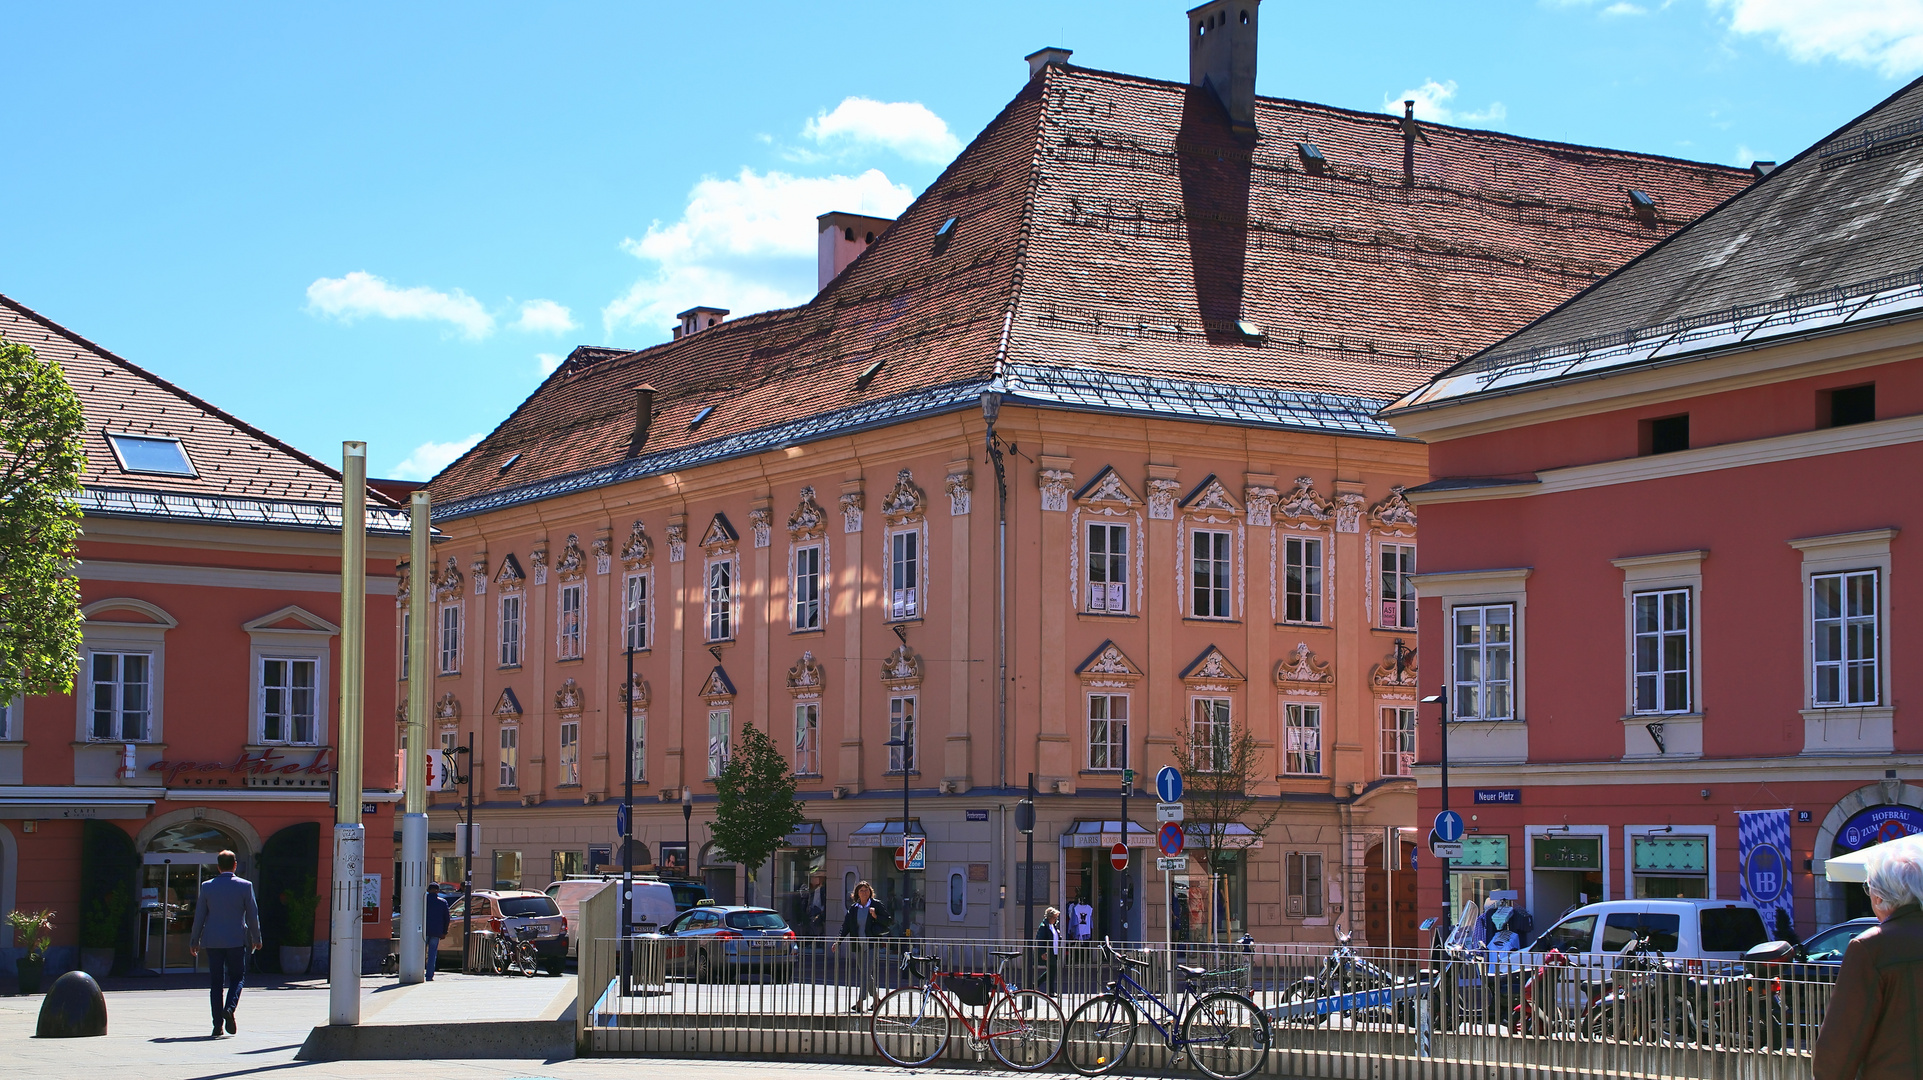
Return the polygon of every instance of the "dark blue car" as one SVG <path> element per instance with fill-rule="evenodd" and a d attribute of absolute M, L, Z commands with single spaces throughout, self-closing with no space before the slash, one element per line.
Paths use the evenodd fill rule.
<path fill-rule="evenodd" d="M 664 926 L 658 936 L 666 940 L 666 964 L 669 972 L 687 975 L 700 982 L 745 972 L 763 973 L 778 981 L 792 980 L 800 957 L 797 936 L 777 912 L 767 908 L 717 905 L 704 901 Z"/>

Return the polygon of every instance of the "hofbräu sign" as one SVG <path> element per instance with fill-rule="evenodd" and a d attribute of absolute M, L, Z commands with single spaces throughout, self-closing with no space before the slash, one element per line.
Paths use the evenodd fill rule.
<path fill-rule="evenodd" d="M 310 761 L 284 759 L 277 749 L 269 748 L 256 755 L 243 751 L 233 760 L 192 761 L 161 759 L 150 764 L 147 770 L 163 774 L 167 787 L 237 787 L 279 789 L 328 789 L 334 766 L 329 759 L 332 747 L 323 747 L 313 751 Z"/>

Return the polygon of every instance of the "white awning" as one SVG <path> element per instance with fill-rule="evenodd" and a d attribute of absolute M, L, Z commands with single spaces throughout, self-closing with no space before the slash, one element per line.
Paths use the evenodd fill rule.
<path fill-rule="evenodd" d="M 1063 848 L 1110 848 L 1121 839 L 1121 828 L 1117 819 L 1101 821 L 1082 819 L 1077 821 L 1059 838 Z M 1133 848 L 1152 848 L 1155 844 L 1155 834 L 1130 819 L 1128 823 L 1128 847 Z"/>
<path fill-rule="evenodd" d="M 1913 854 L 1923 858 L 1923 834 L 1912 834 L 1826 860 L 1822 868 L 1825 877 L 1831 882 L 1862 883 L 1867 881 L 1869 860 L 1890 851 L 1914 849 Z"/>

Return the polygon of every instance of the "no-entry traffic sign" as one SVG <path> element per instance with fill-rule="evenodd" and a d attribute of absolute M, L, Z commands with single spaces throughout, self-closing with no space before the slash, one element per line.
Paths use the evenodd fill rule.
<path fill-rule="evenodd" d="M 1111 847 L 1111 864 L 1115 870 L 1125 870 L 1129 862 L 1129 851 L 1125 843 L 1118 842 Z"/>

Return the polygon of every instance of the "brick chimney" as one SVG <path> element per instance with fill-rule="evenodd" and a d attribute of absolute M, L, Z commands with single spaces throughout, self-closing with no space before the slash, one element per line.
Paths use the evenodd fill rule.
<path fill-rule="evenodd" d="M 818 216 L 818 291 L 825 288 L 894 222 L 890 219 L 844 212 L 830 212 Z"/>
<path fill-rule="evenodd" d="M 725 320 L 729 310 L 700 306 L 696 306 L 678 314 L 679 323 L 673 330 L 673 336 L 675 340 L 714 326 Z"/>
<path fill-rule="evenodd" d="M 1190 64 L 1190 84 L 1210 88 L 1223 105 L 1237 133 L 1251 139 L 1258 134 L 1254 118 L 1259 0 L 1212 0 L 1187 12 Z"/>

